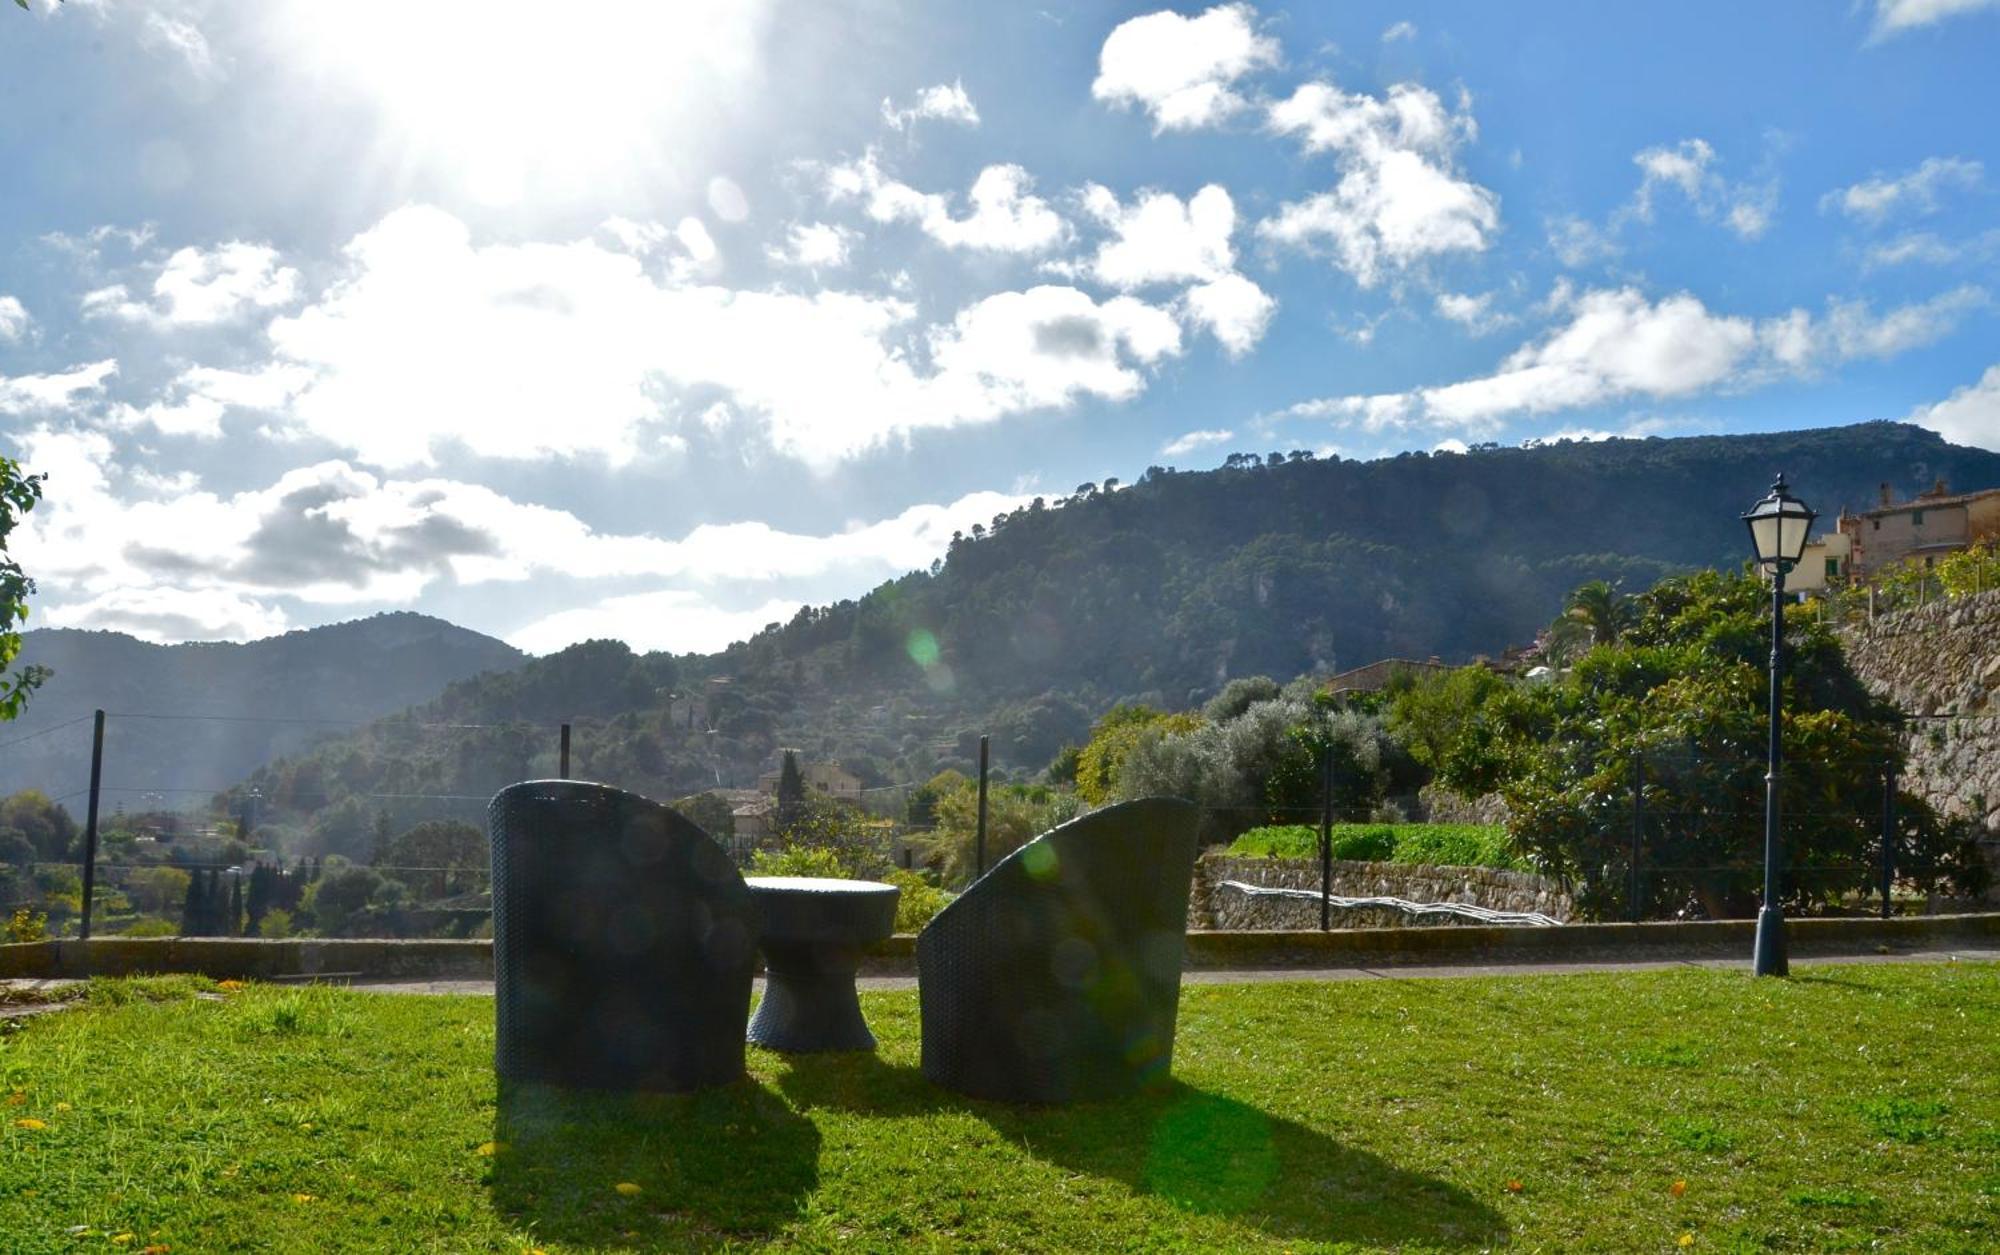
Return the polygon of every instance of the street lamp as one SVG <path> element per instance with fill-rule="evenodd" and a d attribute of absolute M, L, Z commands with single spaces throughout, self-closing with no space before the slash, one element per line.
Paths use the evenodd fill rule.
<path fill-rule="evenodd" d="M 1769 669 L 1769 736 L 1765 830 L 1765 873 L 1763 899 L 1757 921 L 1753 965 L 1755 975 L 1788 975 L 1787 945 L 1780 895 L 1781 863 L 1779 786 L 1781 762 L 1781 684 L 1783 665 L 1784 593 L 1787 573 L 1801 561 L 1816 514 L 1802 501 L 1791 495 L 1781 473 L 1772 484 L 1771 492 L 1742 517 L 1749 530 L 1758 566 L 1772 577 L 1772 641 Z"/>

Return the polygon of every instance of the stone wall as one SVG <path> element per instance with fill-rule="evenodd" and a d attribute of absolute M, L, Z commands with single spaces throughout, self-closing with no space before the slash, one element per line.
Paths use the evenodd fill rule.
<path fill-rule="evenodd" d="M 1332 867 L 1333 894 L 1345 897 L 1395 897 L 1423 903 L 1456 902 L 1505 911 L 1537 912 L 1565 922 L 1573 915 L 1573 903 L 1556 882 L 1536 875 L 1481 868 L 1445 867 L 1334 860 Z M 1318 928 L 1319 908 L 1317 901 L 1255 897 L 1221 886 L 1227 879 L 1260 886 L 1320 890 L 1320 868 L 1317 860 L 1244 857 L 1217 852 L 1204 855 L 1197 861 L 1190 900 L 1189 927 L 1198 930 L 1277 930 Z M 1414 917 L 1392 910 L 1335 910 L 1333 924 L 1342 928 L 1404 928 L 1477 923 L 1458 917 Z"/>
<path fill-rule="evenodd" d="M 1913 716 L 1908 740 L 1909 766 L 1902 786 L 1928 800 L 1942 815 L 1978 819 L 1985 825 L 1988 857 L 2000 872 L 2000 591 L 1949 599 L 1886 615 L 1842 632 L 1849 661 L 1868 688 Z"/>

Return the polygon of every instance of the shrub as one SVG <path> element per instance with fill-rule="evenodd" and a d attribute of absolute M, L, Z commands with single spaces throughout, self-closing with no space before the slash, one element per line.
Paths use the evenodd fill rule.
<path fill-rule="evenodd" d="M 294 923 L 291 913 L 281 908 L 274 908 L 267 911 L 259 922 L 258 936 L 269 939 L 282 939 L 292 936 Z"/>
<path fill-rule="evenodd" d="M 40 912 L 33 912 L 27 907 L 16 909 L 6 924 L 6 941 L 16 943 L 43 941 L 47 936 L 47 915 Z"/>
<path fill-rule="evenodd" d="M 914 871 L 897 869 L 889 872 L 882 878 L 888 883 L 895 884 L 901 891 L 896 914 L 895 931 L 899 933 L 914 933 L 920 930 L 953 899 L 953 895 L 934 885 L 921 874 Z"/>
<path fill-rule="evenodd" d="M 844 873 L 839 855 L 831 848 L 820 846 L 790 845 L 777 850 L 759 850 L 754 854 L 750 870 L 752 875 L 842 878 Z"/>
<path fill-rule="evenodd" d="M 1527 870 L 1528 864 L 1511 850 L 1504 827 L 1496 825 L 1445 824 L 1335 824 L 1331 830 L 1334 858 L 1347 860 L 1496 868 L 1514 870 Z M 1281 825 L 1253 829 L 1237 839 L 1227 850 L 1232 854 L 1258 857 L 1317 858 L 1319 829 L 1308 825 Z"/>
<path fill-rule="evenodd" d="M 142 917 L 129 924 L 122 932 L 122 936 L 142 938 L 174 936 L 179 932 L 177 926 L 173 921 L 160 917 Z"/>

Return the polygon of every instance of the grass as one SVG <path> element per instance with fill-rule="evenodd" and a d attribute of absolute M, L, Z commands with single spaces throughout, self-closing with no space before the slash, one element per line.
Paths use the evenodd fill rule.
<path fill-rule="evenodd" d="M 1511 851 L 1503 826 L 1464 824 L 1332 824 L 1333 857 L 1348 860 L 1532 870 L 1528 864 Z M 1228 848 L 1230 854 L 1265 857 L 1312 858 L 1319 857 L 1319 829 L 1312 825 L 1280 825 L 1253 829 L 1239 836 Z"/>
<path fill-rule="evenodd" d="M 879 1054 L 790 1058 L 752 1050 L 749 1082 L 693 1096 L 627 1097 L 494 1087 L 491 1001 L 178 980 L 94 983 L 81 1007 L 35 1018 L 0 1043 L 0 1244 L 10 1252 L 105 1250 L 576 1251 L 773 1247 L 796 1250 L 1823 1250 L 1992 1251 L 2000 1246 L 2000 964 L 1805 968 L 1789 982 L 1715 971 L 1189 987 L 1185 993 L 1173 1086 L 1140 1101 L 1054 1111 L 959 1100 L 920 1079 L 915 994 L 865 994 Z"/>

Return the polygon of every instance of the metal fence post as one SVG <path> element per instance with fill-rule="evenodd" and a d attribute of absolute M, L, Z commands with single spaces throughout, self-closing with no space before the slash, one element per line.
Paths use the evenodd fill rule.
<path fill-rule="evenodd" d="M 1321 866 L 1320 931 L 1330 931 L 1331 861 L 1332 857 L 1331 830 L 1333 807 L 1333 757 L 1330 745 L 1322 753 L 1321 769 L 1322 807 L 1319 849 Z"/>
<path fill-rule="evenodd" d="M 79 938 L 86 941 L 90 937 L 93 907 L 104 733 L 106 716 L 102 708 L 94 712 L 93 744 L 87 810 L 80 927 Z"/>
<path fill-rule="evenodd" d="M 559 771 L 558 778 L 566 780 L 570 778 L 571 738 L 571 725 L 566 722 L 560 725 Z"/>
<path fill-rule="evenodd" d="M 1897 775 L 1895 766 L 1893 761 L 1885 767 L 1882 824 L 1881 879 L 1881 917 L 1886 920 L 1891 917 L 1892 909 L 1891 896 L 1893 883 L 1896 816 Z"/>
<path fill-rule="evenodd" d="M 981 735 L 979 739 L 978 770 L 978 788 L 975 851 L 975 878 L 983 875 L 986 865 L 986 846 L 988 803 L 989 735 Z"/>

